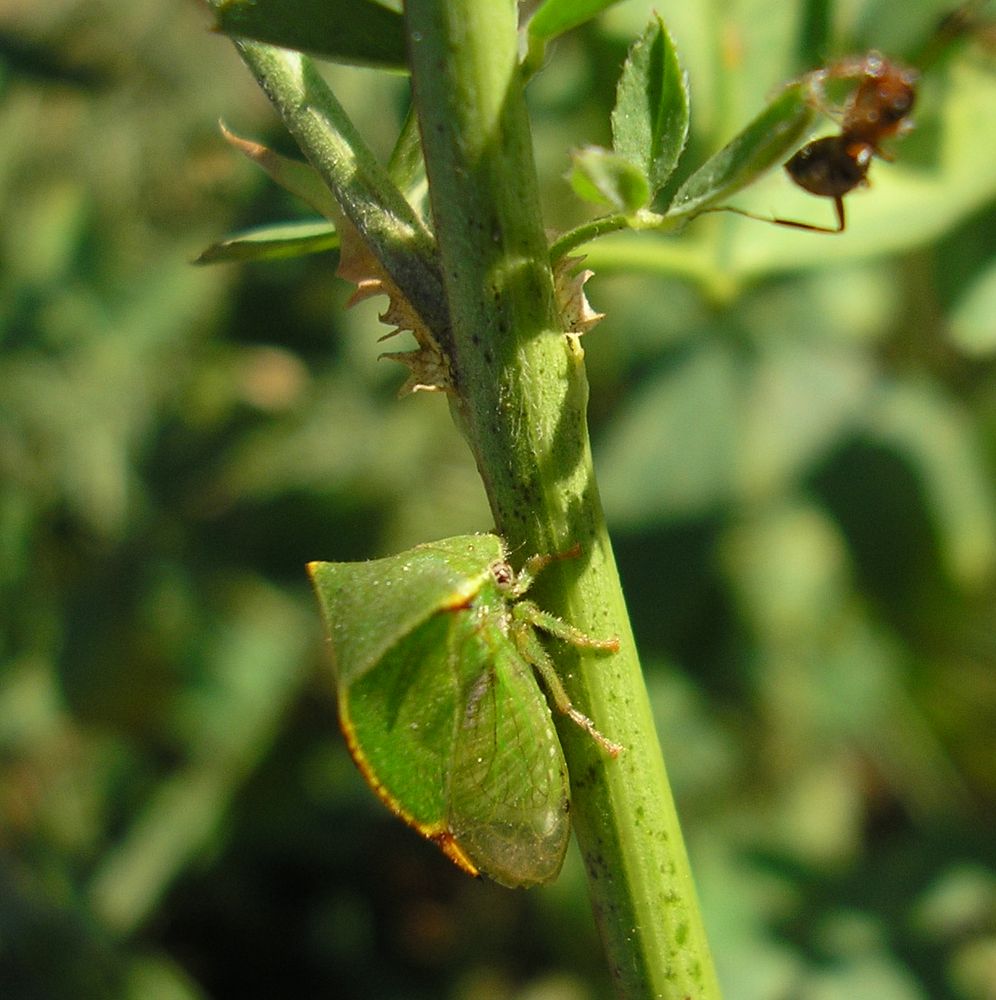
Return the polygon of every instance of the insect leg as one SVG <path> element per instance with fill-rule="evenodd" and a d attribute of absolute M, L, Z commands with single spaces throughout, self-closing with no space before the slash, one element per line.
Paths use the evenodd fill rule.
<path fill-rule="evenodd" d="M 795 220 L 760 215 L 732 206 L 725 205 L 706 208 L 704 212 L 728 211 L 754 220 L 796 229 L 818 233 L 837 234 L 843 232 L 845 228 L 843 199 L 835 196 L 835 208 L 838 220 L 838 227 L 822 226 Z"/>
<path fill-rule="evenodd" d="M 512 625 L 512 637 L 522 657 L 530 663 L 540 676 L 557 710 L 566 715 L 577 725 L 591 736 L 610 756 L 615 757 L 624 749 L 621 745 L 610 740 L 599 731 L 592 720 L 573 705 L 548 654 L 540 642 L 529 619 L 516 615 Z M 618 640 L 599 641 L 585 636 L 589 647 L 614 651 L 618 649 Z M 566 629 L 574 636 L 584 634 L 556 619 L 552 620 Z M 535 610 L 543 619 L 552 618 L 539 610 Z"/>
<path fill-rule="evenodd" d="M 555 616 L 542 610 L 533 601 L 520 601 L 512 609 L 513 618 L 520 622 L 538 628 L 559 639 L 580 648 L 609 652 L 617 652 L 619 648 L 618 638 L 612 638 L 604 640 L 595 638 Z"/>
<path fill-rule="evenodd" d="M 512 584 L 506 591 L 511 597 L 520 597 L 528 591 L 538 573 L 552 562 L 567 559 L 577 558 L 581 553 L 581 547 L 576 542 L 571 548 L 563 552 L 552 554 L 537 554 L 528 558 Z"/>

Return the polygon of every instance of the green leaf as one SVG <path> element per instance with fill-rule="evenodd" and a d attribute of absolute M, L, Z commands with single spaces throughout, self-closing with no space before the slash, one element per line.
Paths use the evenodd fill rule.
<path fill-rule="evenodd" d="M 583 199 L 592 203 L 606 205 L 618 211 L 628 213 L 635 212 L 649 203 L 651 194 L 646 176 L 635 164 L 619 155 L 598 147 L 587 147 L 572 154 L 573 167 L 569 175 L 569 180 L 576 194 Z"/>
<path fill-rule="evenodd" d="M 955 309 L 951 321 L 949 335 L 951 342 L 961 351 L 970 356 L 982 357 L 996 353 L 996 263 L 988 267 L 968 287 Z"/>
<path fill-rule="evenodd" d="M 318 172 L 308 163 L 281 155 L 260 144 L 242 138 L 233 133 L 222 124 L 221 129 L 225 139 L 248 158 L 259 165 L 274 181 L 290 193 L 299 198 L 325 217 L 334 220 L 339 210 L 334 197 Z"/>
<path fill-rule="evenodd" d="M 621 0 L 546 0 L 537 10 L 529 21 L 528 30 L 530 37 L 539 41 L 548 41 L 595 17 L 602 11 Z"/>
<path fill-rule="evenodd" d="M 407 197 L 416 189 L 425 183 L 425 169 L 417 118 L 413 104 L 409 109 L 388 163 L 388 172 L 391 179 Z"/>
<path fill-rule="evenodd" d="M 259 262 L 303 256 L 338 249 L 340 240 L 334 226 L 323 220 L 284 223 L 260 227 L 238 233 L 205 249 L 193 263 L 206 264 L 224 262 Z"/>
<path fill-rule="evenodd" d="M 814 112 L 807 102 L 801 85 L 793 84 L 787 88 L 737 136 L 690 176 L 677 191 L 667 214 L 689 216 L 714 206 L 747 185 L 784 158 L 798 145 L 814 118 Z"/>
<path fill-rule="evenodd" d="M 689 103 L 686 82 L 672 41 L 660 16 L 654 16 L 643 34 L 630 51 L 618 85 L 616 105 L 611 116 L 614 151 L 643 169 L 653 194 L 660 189 L 674 170 L 687 139 L 689 124 Z"/>
<path fill-rule="evenodd" d="M 419 330 L 432 331 L 431 337 L 443 335 L 449 328 L 448 310 L 432 233 L 365 142 L 311 60 L 296 52 L 254 42 L 241 43 L 240 54 L 271 99 L 290 132 L 361 239 L 353 262 L 360 262 L 360 248 L 368 249 L 417 317 Z M 355 276 L 361 279 L 368 277 L 369 273 Z"/>
<path fill-rule="evenodd" d="M 548 882 L 559 873 L 569 836 L 569 789 L 566 765 L 548 705 L 532 671 L 535 667 L 549 683 L 553 669 L 535 634 L 535 625 L 578 645 L 617 648 L 617 644 L 592 641 L 525 602 L 514 603 L 532 580 L 529 567 L 517 576 L 507 564 L 503 542 L 494 535 L 470 535 L 430 543 L 398 555 L 363 563 L 312 563 L 309 567 L 330 637 L 341 725 L 353 758 L 364 777 L 386 805 L 470 874 L 485 873 L 508 888 Z M 570 707 L 555 675 L 551 691 L 559 706 L 588 728 L 592 724 Z"/>
<path fill-rule="evenodd" d="M 336 62 L 406 69 L 407 61 L 402 15 L 371 0 L 280 0 L 225 0 L 217 9 L 217 29 L 225 33 L 309 53 Z"/>

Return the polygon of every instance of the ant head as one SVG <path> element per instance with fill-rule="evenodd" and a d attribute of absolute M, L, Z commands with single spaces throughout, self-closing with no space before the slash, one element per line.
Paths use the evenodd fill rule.
<path fill-rule="evenodd" d="M 908 119 L 914 104 L 917 73 L 913 70 L 893 62 L 876 50 L 863 55 L 844 58 L 807 74 L 802 79 L 807 89 L 807 99 L 812 106 L 838 121 L 842 131 L 853 140 L 866 143 L 877 149 L 881 140 L 909 127 Z M 831 103 L 826 90 L 831 83 L 848 84 L 851 92 L 843 104 Z"/>
<path fill-rule="evenodd" d="M 915 102 L 915 73 L 879 57 L 875 64 L 877 71 L 860 80 L 845 110 L 842 131 L 853 139 L 863 141 L 875 147 L 883 139 L 908 126 L 908 119 Z"/>

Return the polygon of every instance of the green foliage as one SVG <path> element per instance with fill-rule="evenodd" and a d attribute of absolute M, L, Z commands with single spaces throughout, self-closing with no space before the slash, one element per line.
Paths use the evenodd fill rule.
<path fill-rule="evenodd" d="M 199 255 L 195 263 L 203 264 L 224 262 L 255 261 L 268 261 L 338 250 L 340 245 L 340 238 L 333 225 L 327 222 L 303 220 L 262 226 L 234 234 L 223 241 L 212 245 Z"/>
<path fill-rule="evenodd" d="M 691 215 L 721 203 L 783 159 L 799 143 L 813 119 L 812 109 L 806 104 L 800 86 L 790 86 L 739 134 L 691 175 L 676 192 L 671 207 L 672 212 L 682 215 Z"/>
<path fill-rule="evenodd" d="M 986 357 L 996 351 L 996 265 L 989 263 L 981 275 L 974 279 L 964 292 L 951 318 L 950 336 L 955 347 L 969 356 Z"/>
<path fill-rule="evenodd" d="M 276 146 L 284 141 L 246 73 L 192 7 L 161 18 L 154 3 L 131 3 L 81 27 L 74 13 L 22 14 L 16 51 L 5 40 L 0 295 L 0 741 L 1 995 L 87 997 L 337 995 L 348 997 L 608 997 L 577 857 L 570 851 L 558 882 L 518 895 L 466 878 L 373 802 L 332 726 L 324 649 L 302 568 L 309 558 L 362 559 L 490 525 L 476 473 L 440 399 L 393 400 L 401 371 L 377 360 L 375 308 L 343 312 L 332 258 L 318 256 L 243 269 L 186 264 L 222 233 L 286 219 L 298 208 L 220 142 L 218 115 Z M 585 339 L 597 466 L 661 733 L 686 822 L 707 922 L 729 995 L 739 1000 L 858 995 L 984 1000 L 990 990 L 994 903 L 993 613 L 996 594 L 992 321 L 994 80 L 985 50 L 970 40 L 923 79 L 916 129 L 849 202 L 848 233 L 828 238 L 713 214 L 677 234 L 623 233 L 587 246 L 591 299 L 608 317 Z M 802 7 L 743 1 L 718 14 L 707 4 L 665 11 L 693 99 L 689 143 L 665 194 L 763 112 L 768 93 L 809 66 L 796 49 Z M 624 53 L 644 29 L 651 4 L 629 3 L 565 38 L 530 85 L 547 220 L 562 231 L 580 224 L 582 208 L 563 180 L 569 149 L 607 139 Z M 909 25 L 931 25 L 943 3 L 833 5 L 829 52 L 904 51 Z M 402 81 L 335 67 L 329 78 L 371 147 L 386 160 L 405 114 Z M 773 171 L 736 201 L 753 210 L 821 220 L 826 208 Z"/>
<path fill-rule="evenodd" d="M 529 33 L 533 38 L 546 42 L 593 18 L 602 11 L 620 0 L 542 0 L 530 20 L 528 26 Z"/>
<path fill-rule="evenodd" d="M 361 64 L 400 69 L 407 66 L 402 14 L 374 0 L 335 0 L 334 5 L 321 0 L 296 0 L 292 4 L 282 0 L 223 0 L 216 9 L 218 29 L 234 36 L 310 52 L 337 62 Z"/>
<path fill-rule="evenodd" d="M 689 98 L 684 78 L 673 43 L 662 20 L 658 16 L 652 18 L 649 26 L 630 52 L 619 81 L 616 103 L 611 116 L 614 151 L 642 168 L 652 194 L 656 194 L 671 175 L 685 146 L 689 124 Z"/>
<path fill-rule="evenodd" d="M 651 192 L 647 177 L 643 170 L 625 157 L 598 147 L 588 147 L 572 153 L 571 185 L 578 196 L 592 203 L 606 205 L 620 212 L 632 213 L 648 204 L 651 198 Z"/>

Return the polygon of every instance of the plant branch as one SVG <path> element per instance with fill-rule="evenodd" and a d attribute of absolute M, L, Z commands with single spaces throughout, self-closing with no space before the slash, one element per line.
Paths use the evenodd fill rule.
<path fill-rule="evenodd" d="M 329 187 L 341 209 L 389 275 L 432 331 L 444 342 L 448 329 L 445 302 L 433 238 L 384 168 L 372 154 L 309 58 L 299 53 L 252 41 L 235 41 L 236 48 L 281 117 L 299 147 Z"/>
<path fill-rule="evenodd" d="M 579 658 L 567 649 L 557 659 L 569 695 L 606 735 L 627 748 L 614 762 L 571 723 L 557 720 L 571 775 L 575 827 L 589 876 L 589 888 L 620 997 L 713 1000 L 719 993 L 600 505 L 586 429 L 587 384 L 578 337 L 565 332 L 554 297 L 517 56 L 515 6 L 510 0 L 407 0 L 406 13 L 416 107 L 419 118 L 442 274 L 452 327 L 452 369 L 458 398 L 454 407 L 484 480 L 498 529 L 520 560 L 534 553 L 562 552 L 579 542 L 583 557 L 555 562 L 538 578 L 536 590 L 539 603 L 595 637 L 619 636 L 621 651 L 612 657 Z"/>

